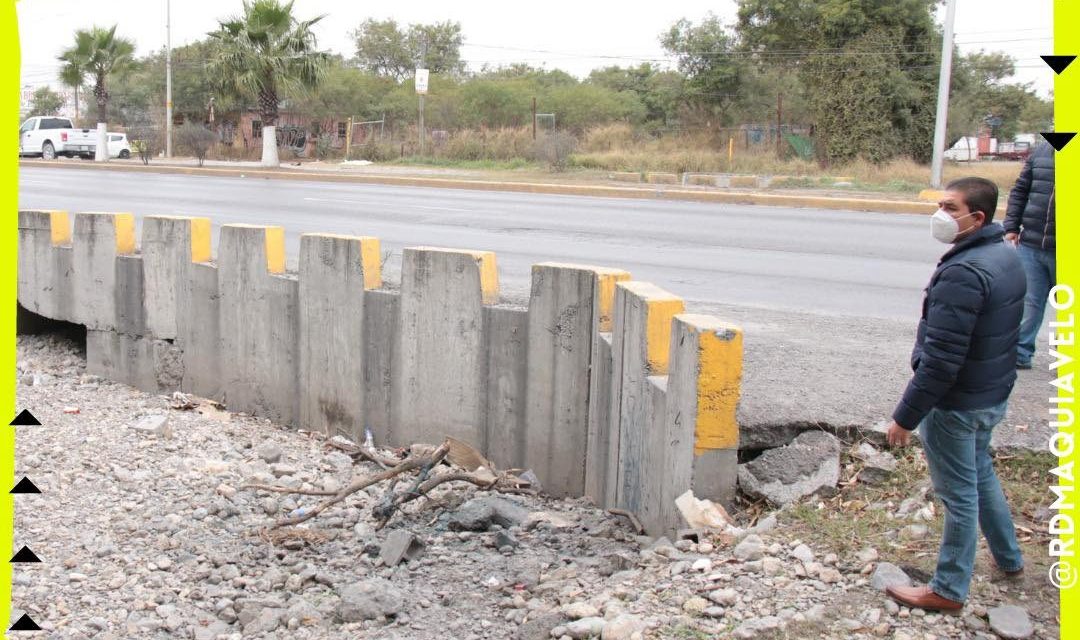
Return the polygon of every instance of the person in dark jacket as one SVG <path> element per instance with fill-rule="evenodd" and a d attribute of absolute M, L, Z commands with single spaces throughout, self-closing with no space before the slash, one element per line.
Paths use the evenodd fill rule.
<path fill-rule="evenodd" d="M 1010 192 L 1004 225 L 1006 241 L 1016 246 L 1027 277 L 1027 295 L 1020 333 L 1016 366 L 1021 369 L 1030 369 L 1050 290 L 1056 285 L 1055 232 L 1055 166 L 1054 149 L 1046 142 L 1035 149 L 1025 163 L 1018 179 Z"/>
<path fill-rule="evenodd" d="M 907 445 L 911 431 L 918 427 L 933 486 L 946 511 L 944 531 L 935 574 L 929 585 L 922 587 L 890 587 L 886 593 L 906 606 L 955 612 L 964 606 L 972 575 L 980 527 L 998 568 L 1010 577 L 1022 574 L 1023 561 L 1008 508 L 988 451 L 993 428 L 1003 419 L 1015 379 L 1017 340 L 1027 284 L 1016 251 L 1003 242 L 1004 229 L 993 221 L 999 194 L 994 183 L 980 178 L 965 178 L 949 183 L 931 222 L 934 237 L 952 246 L 941 259 L 927 287 L 911 363 L 914 374 L 896 408 L 886 436 L 891 447 Z"/>

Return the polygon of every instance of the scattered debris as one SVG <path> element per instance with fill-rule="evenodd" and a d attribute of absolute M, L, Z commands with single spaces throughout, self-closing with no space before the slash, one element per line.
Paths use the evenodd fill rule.
<path fill-rule="evenodd" d="M 608 510 L 608 513 L 625 518 L 629 521 L 638 535 L 644 535 L 646 531 L 643 525 L 636 515 L 629 511 L 622 509 L 613 508 Z"/>
<path fill-rule="evenodd" d="M 879 450 L 867 442 L 863 442 L 855 449 L 854 456 L 862 460 L 863 465 L 858 474 L 859 480 L 869 485 L 879 485 L 887 481 L 895 472 L 898 467 L 898 462 L 894 455 L 888 452 Z"/>
<path fill-rule="evenodd" d="M 408 456 L 395 465 L 376 474 L 364 477 L 337 491 L 310 489 L 260 484 L 247 484 L 244 488 L 289 494 L 327 496 L 329 499 L 303 513 L 276 521 L 275 527 L 290 526 L 299 524 L 317 516 L 328 508 L 341 502 L 351 495 L 384 481 L 390 480 L 383 499 L 371 509 L 383 527 L 401 506 L 427 494 L 439 485 L 450 482 L 463 482 L 472 484 L 484 490 L 512 493 L 534 493 L 510 472 L 469 473 L 457 471 L 435 472 L 447 458 L 454 445 L 449 438 L 437 447 L 424 444 L 415 444 L 410 447 Z M 395 491 L 401 475 L 414 473 L 415 477 L 405 490 Z M 457 446 L 458 456 L 464 455 L 468 463 L 476 460 Z M 279 468 L 274 468 L 274 474 L 279 477 L 296 473 L 290 468 L 291 473 L 285 473 Z M 491 512 L 493 517 L 504 517 L 509 508 Z M 519 517 L 523 522 L 527 512 Z"/>
<path fill-rule="evenodd" d="M 170 439 L 173 437 L 173 431 L 168 416 L 164 414 L 152 414 L 139 419 L 136 423 L 130 426 L 131 430 L 141 433 L 152 435 L 163 438 Z"/>
<path fill-rule="evenodd" d="M 381 547 L 380 556 L 385 566 L 392 567 L 403 561 L 410 561 L 421 554 L 425 545 L 410 532 L 402 529 L 397 529 L 389 534 Z"/>
<path fill-rule="evenodd" d="M 834 436 L 822 431 L 808 431 L 797 436 L 789 445 L 766 451 L 749 463 L 739 465 L 738 482 L 741 489 L 752 497 L 765 499 L 779 507 L 828 488 L 835 488 L 840 476 L 839 454 L 841 449 L 840 441 Z"/>
<path fill-rule="evenodd" d="M 1013 605 L 997 606 L 987 612 L 990 629 L 1000 637 L 1010 639 L 1023 639 L 1031 637 L 1035 631 L 1027 613 L 1023 608 Z"/>
<path fill-rule="evenodd" d="M 675 504 L 690 529 L 711 529 L 721 531 L 728 531 L 732 528 L 733 520 L 723 507 L 706 499 L 699 499 L 694 496 L 692 490 L 687 490 L 675 500 Z"/>

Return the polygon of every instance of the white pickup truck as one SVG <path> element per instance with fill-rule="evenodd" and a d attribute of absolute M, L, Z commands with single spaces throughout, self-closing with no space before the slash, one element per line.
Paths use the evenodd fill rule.
<path fill-rule="evenodd" d="M 20 127 L 20 155 L 39 155 L 45 159 L 50 160 L 60 156 L 93 158 L 96 146 L 96 131 L 92 129 L 74 129 L 70 119 L 56 116 L 36 116 L 27 119 Z"/>

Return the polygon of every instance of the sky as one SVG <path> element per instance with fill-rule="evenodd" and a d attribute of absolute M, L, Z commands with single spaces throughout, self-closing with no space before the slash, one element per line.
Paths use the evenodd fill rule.
<path fill-rule="evenodd" d="M 461 22 L 465 41 L 463 56 L 472 70 L 486 63 L 494 65 L 522 62 L 550 69 L 559 68 L 581 78 L 594 68 L 614 64 L 633 65 L 643 61 L 670 62 L 659 44 L 658 35 L 683 16 L 697 22 L 711 11 L 730 24 L 735 19 L 735 0 L 680 0 L 676 2 L 632 3 L 610 1 L 550 0 L 543 2 L 447 2 L 443 0 L 398 0 L 388 3 L 358 2 L 354 0 L 295 0 L 295 13 L 302 18 L 328 14 L 316 29 L 320 47 L 350 56 L 354 53 L 350 32 L 366 18 L 392 18 L 403 24 L 450 20 Z M 136 41 L 138 56 L 165 47 L 166 0 L 22 0 L 17 3 L 22 54 L 21 62 L 23 86 L 59 85 L 56 76 L 58 53 L 70 44 L 68 34 L 91 25 L 110 26 L 118 23 L 118 33 Z M 957 0 L 955 35 L 960 51 L 1002 51 L 1015 57 L 1017 65 L 1016 81 L 1032 83 L 1039 95 L 1049 98 L 1054 74 L 1037 56 L 1052 53 L 1052 0 Z M 217 25 L 215 20 L 239 13 L 242 0 L 178 0 L 172 3 L 171 29 L 173 47 L 200 39 Z"/>

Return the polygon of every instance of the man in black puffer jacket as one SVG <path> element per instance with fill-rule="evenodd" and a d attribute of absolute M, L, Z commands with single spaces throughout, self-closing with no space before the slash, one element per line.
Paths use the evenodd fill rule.
<path fill-rule="evenodd" d="M 895 410 L 887 436 L 890 446 L 907 445 L 911 430 L 918 427 L 935 492 L 946 508 L 944 533 L 934 577 L 926 587 L 889 587 L 887 594 L 909 607 L 949 611 L 960 611 L 969 591 L 980 527 L 997 566 L 1009 576 L 1020 575 L 1023 563 L 1008 506 L 995 473 L 988 449 L 993 428 L 1003 419 L 1015 378 L 1017 341 L 1027 285 L 1016 252 L 1003 242 L 1004 228 L 992 222 L 998 199 L 997 186 L 982 178 L 963 178 L 949 184 L 931 221 L 933 237 L 953 245 L 942 257 L 926 291 L 912 359 L 913 376 Z"/>
<path fill-rule="evenodd" d="M 1006 241 L 1017 247 L 1027 280 L 1027 295 L 1020 333 L 1016 366 L 1021 369 L 1030 369 L 1036 348 L 1036 339 L 1041 328 L 1049 292 L 1056 284 L 1055 233 L 1055 168 L 1054 149 L 1044 142 L 1036 148 L 1025 163 L 1020 175 L 1010 193 L 1004 226 Z"/>

